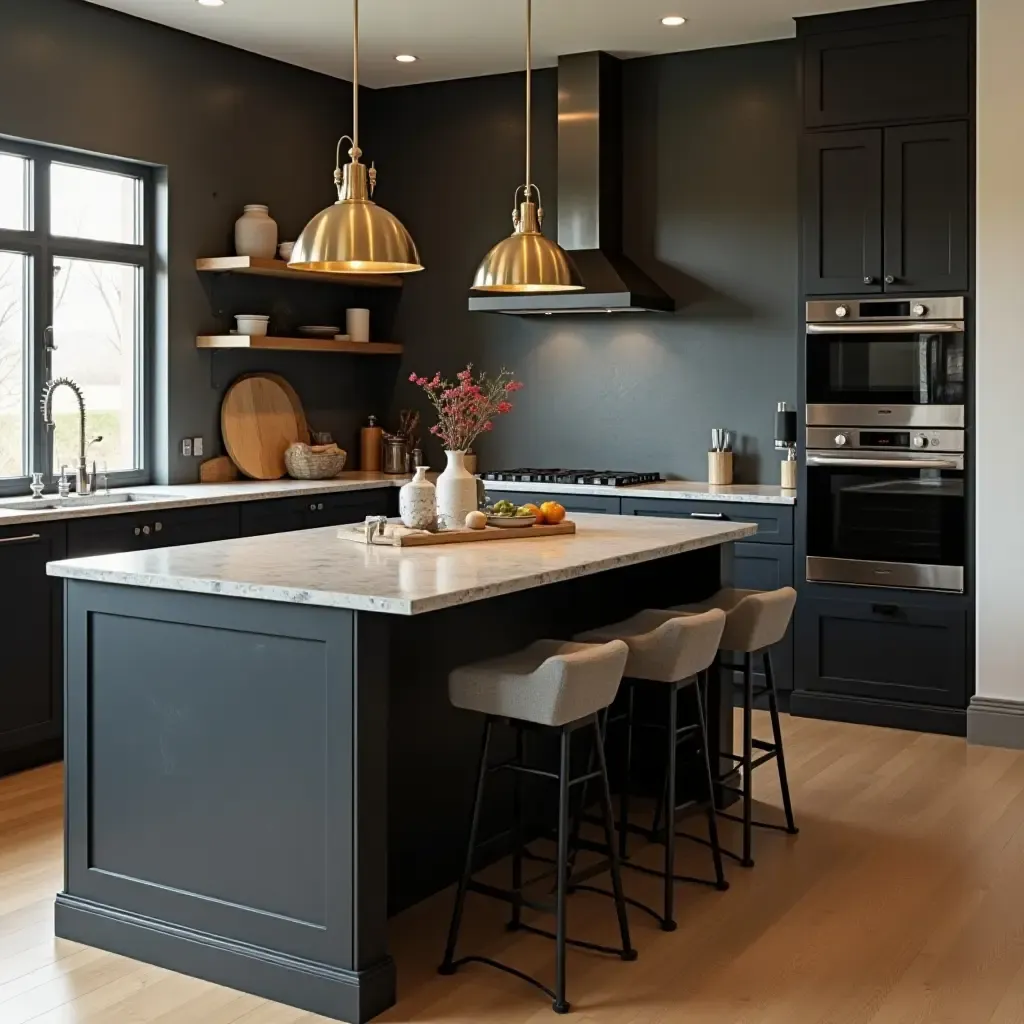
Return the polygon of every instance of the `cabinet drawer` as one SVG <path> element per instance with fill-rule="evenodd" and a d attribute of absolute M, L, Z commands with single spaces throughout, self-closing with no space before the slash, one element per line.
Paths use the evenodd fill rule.
<path fill-rule="evenodd" d="M 513 491 L 502 491 L 496 488 L 488 487 L 486 492 L 489 500 L 493 503 L 505 499 L 520 505 L 531 503 L 539 505 L 545 501 L 552 500 L 564 506 L 568 512 L 620 514 L 620 499 L 616 496 L 568 494 L 550 494 Z"/>
<path fill-rule="evenodd" d="M 813 128 L 876 122 L 897 123 L 907 120 L 952 118 L 969 116 L 971 87 L 971 26 L 969 17 L 950 17 L 866 28 L 807 34 L 803 40 L 804 76 L 804 126 Z"/>
<path fill-rule="evenodd" d="M 790 545 L 793 541 L 793 510 L 791 506 L 749 503 L 675 500 L 671 499 L 622 498 L 622 514 L 661 517 L 697 518 L 712 521 L 726 521 L 752 523 L 757 524 L 758 532 L 753 536 L 746 539 L 745 543 L 769 543 Z"/>
<path fill-rule="evenodd" d="M 238 536 L 238 506 L 224 505 L 185 509 L 163 509 L 93 517 L 68 521 L 67 533 L 68 557 L 73 558 L 153 548 L 174 546 L 226 539 Z"/>
<path fill-rule="evenodd" d="M 310 505 L 315 503 L 315 496 L 297 498 L 280 498 L 263 501 L 245 502 L 240 507 L 240 534 L 247 537 L 294 531 L 306 528 Z"/>
<path fill-rule="evenodd" d="M 955 708 L 967 707 L 967 613 L 961 609 L 948 609 L 872 601 L 823 600 L 802 598 L 797 607 L 798 676 L 801 688 L 828 693 Z"/>

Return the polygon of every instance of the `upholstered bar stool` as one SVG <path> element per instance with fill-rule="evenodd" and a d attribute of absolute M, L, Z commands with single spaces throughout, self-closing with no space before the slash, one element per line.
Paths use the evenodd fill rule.
<path fill-rule="evenodd" d="M 711 608 L 725 611 L 726 621 L 720 645 L 721 650 L 743 654 L 743 754 L 731 756 L 738 764 L 719 778 L 718 783 L 724 785 L 742 773 L 742 789 L 732 789 L 743 797 L 742 817 L 719 811 L 722 816 L 743 823 L 742 856 L 725 851 L 746 867 L 752 867 L 752 828 L 757 827 L 797 833 L 789 790 L 770 648 L 783 639 L 790 623 L 798 594 L 791 586 L 771 591 L 764 591 L 724 588 L 707 601 L 674 609 L 692 614 L 704 614 Z M 771 759 L 776 759 L 786 821 L 786 826 L 752 820 L 753 770 Z M 755 697 L 767 693 L 773 734 L 772 744 L 752 737 L 752 714 Z M 766 686 L 755 694 L 753 686 L 753 659 L 758 654 L 762 656 Z M 754 760 L 754 749 L 763 753 Z"/>
<path fill-rule="evenodd" d="M 516 653 L 460 667 L 449 675 L 449 698 L 455 706 L 486 715 L 467 849 L 440 973 L 451 974 L 466 963 L 475 962 L 495 967 L 530 983 L 552 998 L 554 1011 L 565 1014 L 570 1008 L 566 998 L 566 943 L 617 956 L 624 960 L 637 959 L 631 945 L 614 838 L 614 822 L 598 716 L 616 698 L 630 649 L 622 641 L 594 644 L 541 640 Z M 613 948 L 567 937 L 566 896 L 572 881 L 569 871 L 570 799 L 574 788 L 591 780 L 599 782 L 606 845 L 596 848 L 608 856 L 622 946 Z M 467 892 L 479 893 L 511 904 L 510 930 L 522 929 L 556 940 L 556 978 L 554 990 L 524 973 L 485 956 L 454 958 Z M 555 907 L 525 897 L 523 889 L 540 879 L 523 880 L 524 838 L 522 779 L 526 775 L 557 781 L 559 789 L 556 870 L 557 882 Z M 486 780 L 491 773 L 506 770 L 514 772 L 514 837 L 511 890 L 502 889 L 473 880 L 479 824 Z M 527 726 L 557 730 L 560 736 L 560 759 L 557 773 L 530 766 L 525 762 L 523 732 Z M 516 756 L 507 762 L 488 765 L 493 726 L 504 718 L 516 729 Z M 572 777 L 571 740 L 577 732 L 589 733 L 599 768 Z M 522 922 L 522 908 L 556 913 L 555 934 Z"/>
<path fill-rule="evenodd" d="M 718 838 L 713 792 L 713 777 L 707 736 L 705 702 L 699 680 L 717 656 L 727 615 L 717 608 L 698 615 L 681 615 L 676 611 L 647 609 L 624 621 L 581 634 L 576 639 L 589 642 L 623 641 L 629 650 L 624 683 L 628 688 L 625 714 L 616 720 L 625 723 L 619 826 L 620 856 L 623 866 L 663 878 L 663 908 L 661 914 L 629 897 L 626 901 L 654 916 L 665 931 L 675 930 L 674 895 L 676 881 L 695 882 L 727 890 Z M 676 837 L 687 835 L 676 831 L 677 814 L 695 804 L 693 799 L 678 804 L 676 790 L 678 749 L 681 743 L 696 741 L 709 791 L 707 822 L 715 872 L 713 880 L 675 874 Z M 631 769 L 634 730 L 651 729 L 665 734 L 665 777 L 663 793 L 650 828 L 642 827 L 630 821 Z M 664 845 L 664 867 L 660 872 L 627 860 L 629 834 L 637 834 Z M 635 713 L 635 690 L 640 685 L 651 685 L 663 690 L 667 706 L 664 716 L 653 722 L 639 721 Z M 679 727 L 678 721 L 679 696 L 683 689 L 694 687 L 699 721 Z M 665 824 L 659 827 L 663 812 Z"/>

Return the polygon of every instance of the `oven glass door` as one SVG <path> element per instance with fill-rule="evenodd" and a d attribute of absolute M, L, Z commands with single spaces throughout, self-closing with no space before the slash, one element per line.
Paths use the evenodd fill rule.
<path fill-rule="evenodd" d="M 824 325 L 810 325 L 807 340 L 807 403 L 827 405 L 846 404 L 871 405 L 964 405 L 965 401 L 964 335 L 962 331 L 929 331 L 925 329 L 887 333 L 879 332 L 880 325 L 871 325 L 873 330 L 861 332 L 852 324 L 829 329 Z"/>
<path fill-rule="evenodd" d="M 808 555 L 823 558 L 930 566 L 964 566 L 965 549 L 964 471 L 909 466 L 904 460 L 893 466 L 816 465 L 814 452 L 808 455 Z M 844 460 L 824 457 L 820 461 L 840 463 Z M 865 462 L 883 461 L 866 458 Z"/>

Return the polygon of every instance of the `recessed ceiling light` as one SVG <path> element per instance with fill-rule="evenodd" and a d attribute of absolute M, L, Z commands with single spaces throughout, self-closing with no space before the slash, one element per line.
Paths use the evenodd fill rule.
<path fill-rule="evenodd" d="M 203 6 L 212 7 L 216 7 L 223 6 L 226 0 L 197 0 L 197 3 Z"/>
<path fill-rule="evenodd" d="M 676 27 L 681 26 L 686 23 L 686 18 L 677 15 L 663 17 L 661 20 L 662 25 L 670 27 Z"/>
<path fill-rule="evenodd" d="M 418 59 L 415 55 L 407 54 L 400 54 L 395 56 L 395 60 L 401 63 L 412 63 L 417 61 Z"/>

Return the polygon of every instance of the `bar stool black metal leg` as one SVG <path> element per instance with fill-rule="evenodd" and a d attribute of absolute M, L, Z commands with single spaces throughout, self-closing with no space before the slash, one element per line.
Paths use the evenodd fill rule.
<path fill-rule="evenodd" d="M 570 1006 L 565 997 L 566 984 L 567 878 L 570 820 L 570 813 L 571 729 L 563 727 L 561 731 L 561 741 L 559 779 L 559 806 L 557 864 L 556 943 L 556 980 L 553 1010 L 557 1013 L 569 1013 Z"/>
<path fill-rule="evenodd" d="M 512 888 L 515 895 L 507 928 L 511 931 L 517 930 L 521 922 L 523 874 L 523 854 L 524 840 L 522 792 L 523 778 L 520 772 L 514 772 L 513 785 L 513 841 L 512 864 Z M 522 765 L 524 757 L 524 738 L 522 725 L 516 724 L 516 762 Z"/>
<path fill-rule="evenodd" d="M 601 730 L 595 722 L 596 736 L 595 740 L 600 779 L 600 795 L 602 806 L 602 814 L 610 866 L 610 871 L 622 945 L 621 960 L 632 961 L 637 959 L 637 952 L 631 947 L 625 898 L 621 878 L 620 862 L 615 850 L 614 819 L 606 760 L 603 747 L 603 738 Z"/>
<path fill-rule="evenodd" d="M 790 834 L 798 834 L 799 830 L 795 824 L 784 756 L 782 735 L 779 717 L 777 697 L 770 651 L 766 649 L 763 653 L 763 658 L 770 712 L 780 784 L 787 824 L 786 831 Z"/>
<path fill-rule="evenodd" d="M 752 718 L 753 704 L 753 674 L 752 653 L 745 653 L 744 657 L 743 758 L 743 813 L 742 866 L 751 868 L 754 864 L 752 856 L 752 804 L 753 776 L 752 768 L 753 754 Z"/>
<path fill-rule="evenodd" d="M 722 853 L 717 828 L 717 818 L 714 799 L 714 788 L 715 784 L 710 759 L 706 716 L 704 706 L 705 700 L 700 683 L 699 677 L 695 688 L 702 747 L 701 753 L 706 771 L 706 776 L 709 788 L 707 814 L 709 834 L 709 843 L 711 847 L 716 877 L 716 888 L 723 892 L 729 888 L 729 884 L 725 877 Z"/>
<path fill-rule="evenodd" d="M 635 686 L 630 681 L 625 681 L 627 692 L 626 700 L 627 704 L 625 723 L 625 741 L 623 745 L 623 767 L 620 797 L 619 838 L 619 855 L 621 860 L 628 860 L 628 846 L 629 812 L 631 780 L 632 746 L 634 718 Z"/>
<path fill-rule="evenodd" d="M 678 701 L 679 687 L 676 683 L 669 686 L 668 743 L 666 760 L 667 768 L 665 791 L 666 795 L 665 816 L 664 904 L 661 925 L 662 930 L 672 932 L 677 928 L 674 916 L 675 848 L 676 830 L 675 826 L 677 757 L 678 737 Z"/>
<path fill-rule="evenodd" d="M 475 794 L 464 866 L 458 888 L 443 961 L 439 969 L 439 974 L 448 975 L 455 973 L 454 957 L 464 908 L 466 895 L 472 873 L 475 848 L 486 779 L 488 773 L 487 765 L 493 721 L 489 716 L 485 723 Z"/>

